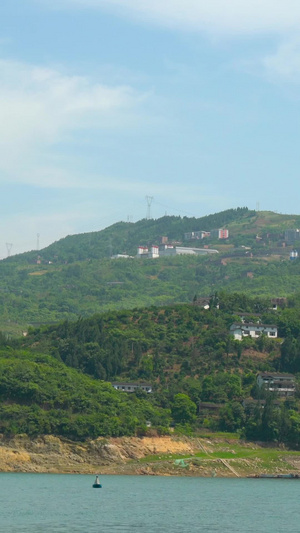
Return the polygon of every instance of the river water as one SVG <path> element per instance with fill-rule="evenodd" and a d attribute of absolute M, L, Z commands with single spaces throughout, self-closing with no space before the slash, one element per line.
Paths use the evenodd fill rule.
<path fill-rule="evenodd" d="M 101 533 L 133 533 L 191 533 L 196 532 L 229 533 L 300 533 L 300 480 L 227 479 L 211 478 L 160 477 L 134 476 L 101 476 L 102 489 L 92 489 L 94 477 L 83 475 L 26 474 L 0 473 L 0 531 L 7 533 Z"/>

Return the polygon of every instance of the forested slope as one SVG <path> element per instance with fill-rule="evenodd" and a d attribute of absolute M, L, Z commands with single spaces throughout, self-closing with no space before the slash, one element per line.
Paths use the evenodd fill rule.
<path fill-rule="evenodd" d="M 50 356 L 8 349 L 2 349 L 0 353 L 0 432 L 10 436 L 19 433 L 25 433 L 31 436 L 46 434 L 58 435 L 75 440 L 81 440 L 103 436 L 131 435 L 146 427 L 146 421 L 150 420 L 157 426 L 167 426 L 170 419 L 168 410 L 164 410 L 154 406 L 146 399 L 140 399 L 135 396 L 123 395 L 113 389 L 110 383 L 93 380 L 74 369 L 70 369 Z"/>
<path fill-rule="evenodd" d="M 300 311 L 298 299 L 287 301 L 287 307 L 274 312 L 270 311 L 268 299 L 251 298 L 244 294 L 230 294 L 222 292 L 213 296 L 210 310 L 205 310 L 197 305 L 190 304 L 112 312 L 73 322 L 65 321 L 57 325 L 30 330 L 27 337 L 7 343 L 5 336 L 1 337 L 2 350 L 0 358 L 1 431 L 8 434 L 23 431 L 32 434 L 49 432 L 77 439 L 105 435 L 132 434 L 146 434 L 146 421 L 161 432 L 168 432 L 170 422 L 176 431 L 194 431 L 202 427 L 240 432 L 246 438 L 287 442 L 297 446 L 300 442 L 300 420 L 298 396 L 280 404 L 280 408 L 255 385 L 258 371 L 300 372 Z M 242 342 L 234 340 L 228 331 L 232 322 L 241 320 L 241 315 L 246 313 L 249 320 L 277 324 L 279 339 L 271 339 L 263 335 L 257 339 L 245 338 Z M 152 395 L 141 391 L 128 395 L 114 390 L 107 382 L 124 380 L 137 383 L 150 382 L 154 391 Z M 248 410 L 241 402 L 249 397 L 267 402 L 268 409 Z M 207 402 L 218 405 L 217 415 L 200 410 Z"/>
<path fill-rule="evenodd" d="M 0 269 L 0 330 L 10 333 L 20 333 L 31 325 L 58 322 L 63 319 L 74 320 L 80 316 L 87 317 L 97 312 L 104 312 L 115 309 L 129 309 L 154 305 L 161 306 L 178 302 L 191 302 L 195 296 L 209 296 L 219 290 L 237 291 L 260 296 L 276 297 L 291 295 L 300 291 L 300 262 L 278 261 L 272 261 L 268 258 L 251 258 L 192 257 L 181 257 L 141 261 L 135 259 L 99 260 L 60 266 L 50 264 L 47 268 L 37 265 L 11 269 L 10 264 Z"/>

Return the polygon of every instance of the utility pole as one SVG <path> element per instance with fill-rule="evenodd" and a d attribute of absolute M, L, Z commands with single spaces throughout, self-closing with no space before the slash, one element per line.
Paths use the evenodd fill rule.
<path fill-rule="evenodd" d="M 147 204 L 147 212 L 146 219 L 149 220 L 151 219 L 151 206 L 153 199 L 153 197 L 151 196 L 147 196 L 145 197 Z"/>

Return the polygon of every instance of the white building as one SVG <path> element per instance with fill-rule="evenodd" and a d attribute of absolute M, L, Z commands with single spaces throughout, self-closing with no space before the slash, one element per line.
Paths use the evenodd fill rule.
<path fill-rule="evenodd" d="M 168 244 L 163 244 L 158 247 L 154 245 L 150 248 L 143 246 L 139 246 L 137 250 L 137 258 L 152 258 L 165 257 L 179 255 L 205 255 L 219 253 L 216 249 L 200 248 L 194 248 L 190 247 L 176 246 Z"/>
<path fill-rule="evenodd" d="M 270 338 L 277 338 L 277 326 L 257 323 L 247 323 L 235 323 L 230 326 L 230 332 L 234 337 L 235 340 L 241 340 L 245 337 L 249 336 L 253 338 L 257 338 L 263 334 Z"/>
<path fill-rule="evenodd" d="M 296 250 L 292 250 L 290 253 L 290 260 L 293 260 L 298 259 L 298 251 Z"/>
<path fill-rule="evenodd" d="M 130 256 L 126 254 L 114 254 L 116 255 L 112 255 L 111 258 L 112 259 L 126 258 L 130 258 Z"/>
<path fill-rule="evenodd" d="M 135 392 L 135 391 L 140 389 L 148 393 L 152 393 L 152 387 L 150 384 L 146 383 L 142 383 L 138 384 L 139 383 L 133 383 L 119 382 L 117 383 L 115 382 L 111 384 L 115 389 L 124 392 L 131 392 L 129 393 Z"/>

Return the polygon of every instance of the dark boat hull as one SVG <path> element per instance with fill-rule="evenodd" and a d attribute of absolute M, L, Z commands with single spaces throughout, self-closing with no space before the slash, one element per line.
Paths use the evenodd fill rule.
<path fill-rule="evenodd" d="M 300 475 L 298 474 L 255 474 L 257 475 L 247 476 L 249 477 L 257 479 L 285 479 L 300 480 Z"/>

